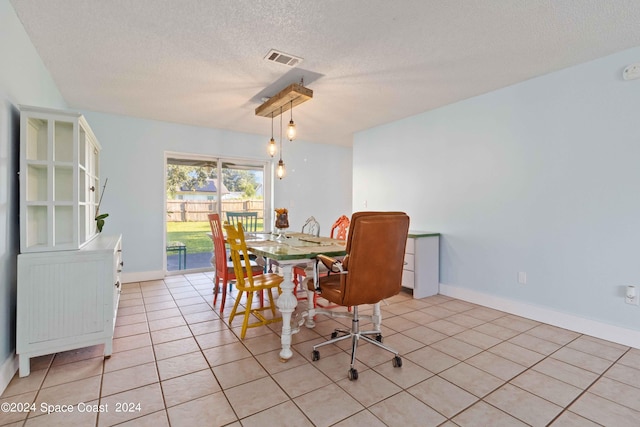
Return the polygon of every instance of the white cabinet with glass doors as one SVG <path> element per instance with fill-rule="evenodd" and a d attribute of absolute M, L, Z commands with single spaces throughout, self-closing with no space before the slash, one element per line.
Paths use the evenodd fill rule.
<path fill-rule="evenodd" d="M 20 205 L 21 222 L 20 245 L 21 253 L 79 249 L 97 234 L 95 218 L 99 188 L 99 154 L 101 147 L 83 116 L 76 112 L 27 106 L 21 106 Z"/>
<path fill-rule="evenodd" d="M 21 106 L 20 169 L 20 253 L 18 257 L 18 267 L 16 321 L 16 352 L 19 356 L 20 376 L 29 375 L 31 357 L 98 344 L 104 344 L 104 355 L 109 356 L 112 351 L 112 341 L 120 291 L 120 273 L 123 265 L 121 236 L 99 236 L 95 219 L 99 195 L 99 154 L 101 147 L 83 116 L 75 112 L 27 106 Z"/>

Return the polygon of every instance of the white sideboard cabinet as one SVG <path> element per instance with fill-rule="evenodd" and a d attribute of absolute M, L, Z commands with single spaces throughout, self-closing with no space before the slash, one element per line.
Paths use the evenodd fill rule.
<path fill-rule="evenodd" d="M 30 358 L 38 356 L 104 343 L 104 356 L 110 356 L 112 352 L 112 342 L 121 286 L 120 276 L 123 264 L 122 256 L 121 235 L 100 235 L 78 250 L 27 253 L 18 255 L 17 324 L 16 351 L 19 357 L 19 377 L 30 375 Z"/>
<path fill-rule="evenodd" d="M 410 230 L 407 240 L 405 255 L 405 265 L 403 271 L 402 286 L 413 290 L 413 298 L 422 298 L 434 295 L 439 294 L 439 233 L 416 231 Z"/>
<path fill-rule="evenodd" d="M 95 219 L 99 188 L 99 155 L 101 146 L 83 116 L 76 112 L 20 105 L 21 128 L 20 137 L 20 253 L 79 249 L 97 234 Z"/>

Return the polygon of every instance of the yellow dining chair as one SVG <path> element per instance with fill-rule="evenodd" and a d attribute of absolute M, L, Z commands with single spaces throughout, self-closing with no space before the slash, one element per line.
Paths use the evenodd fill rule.
<path fill-rule="evenodd" d="M 224 227 L 227 233 L 227 240 L 229 244 L 236 277 L 236 287 L 239 291 L 229 318 L 229 326 L 236 315 L 244 315 L 240 339 L 244 339 L 247 328 L 257 327 L 280 321 L 282 317 L 275 317 L 276 309 L 272 289 L 278 289 L 284 279 L 276 273 L 265 273 L 254 276 L 250 274 L 245 277 L 245 271 L 251 271 L 249 256 L 244 236 L 244 230 L 241 222 L 237 222 L 237 229 L 232 225 L 225 223 Z M 253 297 L 255 293 L 262 294 L 266 289 L 269 301 L 269 306 L 253 307 Z M 239 312 L 238 308 L 243 294 L 246 294 L 245 310 Z M 273 317 L 268 319 L 261 313 L 266 310 L 270 310 Z M 249 319 L 252 314 L 259 320 L 249 324 Z"/>
<path fill-rule="evenodd" d="M 215 276 L 214 277 L 214 297 L 213 302 L 214 308 L 217 302 L 218 293 L 221 293 L 220 317 L 223 317 L 227 292 L 227 284 L 229 284 L 229 291 L 231 291 L 232 281 L 236 280 L 235 272 L 233 262 L 228 260 L 225 241 L 219 216 L 218 214 L 208 214 L 208 218 L 211 230 L 214 249 Z M 257 264 L 256 261 L 250 260 L 252 275 L 259 275 L 263 273 L 263 266 Z M 220 281 L 222 281 L 222 288 L 220 289 Z"/>

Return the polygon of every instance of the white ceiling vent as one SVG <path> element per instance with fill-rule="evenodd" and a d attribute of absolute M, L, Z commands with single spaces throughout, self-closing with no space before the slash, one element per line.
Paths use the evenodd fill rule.
<path fill-rule="evenodd" d="M 268 61 L 279 63 L 290 67 L 294 67 L 301 63 L 303 60 L 302 58 L 298 57 L 275 50 L 276 49 L 271 49 L 265 57 L 264 59 Z"/>

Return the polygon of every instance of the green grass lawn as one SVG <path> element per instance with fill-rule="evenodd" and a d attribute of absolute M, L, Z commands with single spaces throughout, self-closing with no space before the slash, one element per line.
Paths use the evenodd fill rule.
<path fill-rule="evenodd" d="M 205 221 L 206 222 L 167 222 L 167 245 L 171 242 L 178 241 L 184 243 L 187 248 L 187 253 L 193 253 L 212 252 L 213 247 L 212 242 L 206 233 L 211 231 L 209 223 Z"/>
<path fill-rule="evenodd" d="M 178 241 L 184 243 L 187 248 L 187 254 L 192 254 L 206 252 L 212 252 L 213 248 L 211 238 L 206 234 L 211 232 L 210 225 L 206 220 L 202 222 L 167 222 L 167 245 L 171 242 Z M 260 219 L 257 225 L 259 230 L 263 227 Z"/>

